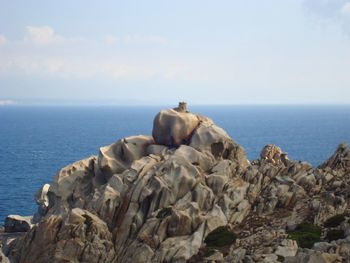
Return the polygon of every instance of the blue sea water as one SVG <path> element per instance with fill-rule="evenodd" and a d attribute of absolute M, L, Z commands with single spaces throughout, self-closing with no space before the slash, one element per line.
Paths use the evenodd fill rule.
<path fill-rule="evenodd" d="M 33 197 L 34 193 L 45 183 L 50 182 L 57 171 L 62 167 L 72 162 L 92 155 L 96 155 L 100 146 L 108 145 L 125 136 L 143 134 L 151 134 L 153 118 L 158 111 L 164 107 L 159 106 L 145 107 L 32 107 L 9 106 L 0 108 L 0 223 L 9 214 L 31 215 L 37 209 Z M 316 166 L 328 158 L 334 151 L 339 143 L 344 142 L 350 143 L 350 106 L 199 106 L 190 108 L 192 112 L 197 112 L 210 117 L 228 132 L 233 139 L 244 147 L 250 159 L 256 159 L 264 145 L 272 143 L 276 144 L 289 154 L 290 159 L 305 160 Z"/>

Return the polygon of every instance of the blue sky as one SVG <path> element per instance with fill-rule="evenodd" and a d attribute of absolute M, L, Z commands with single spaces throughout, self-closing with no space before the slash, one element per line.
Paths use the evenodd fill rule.
<path fill-rule="evenodd" d="M 176 104 L 180 99 L 195 104 L 348 104 L 350 100 L 350 0 L 299 0 L 195 1 L 152 1 L 4 1 L 0 0 L 0 105 L 13 103 L 80 104 Z"/>

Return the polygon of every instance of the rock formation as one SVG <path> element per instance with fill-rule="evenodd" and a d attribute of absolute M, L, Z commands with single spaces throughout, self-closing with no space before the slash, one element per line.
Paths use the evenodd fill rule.
<path fill-rule="evenodd" d="M 155 117 L 152 136 L 134 136 L 125 138 L 100 149 L 99 155 L 76 162 L 61 169 L 50 185 L 46 184 L 35 194 L 39 209 L 26 233 L 10 236 L 6 233 L 0 234 L 2 247 L 1 259 L 6 262 L 99 262 L 300 262 L 348 262 L 350 255 L 349 195 L 350 191 L 350 151 L 347 145 L 340 145 L 334 155 L 317 169 L 307 163 L 289 160 L 286 154 L 278 146 L 268 145 L 262 150 L 261 159 L 249 162 L 242 147 L 233 141 L 223 129 L 217 126 L 209 118 L 188 112 L 186 104 L 182 103 L 177 108 L 162 111 Z"/>

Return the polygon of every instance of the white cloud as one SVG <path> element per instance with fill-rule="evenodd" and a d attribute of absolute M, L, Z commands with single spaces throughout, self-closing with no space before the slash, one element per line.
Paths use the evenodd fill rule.
<path fill-rule="evenodd" d="M 350 2 L 346 2 L 343 6 L 341 10 L 341 13 L 348 15 L 350 15 Z"/>
<path fill-rule="evenodd" d="M 150 44 L 159 45 L 164 45 L 168 43 L 168 41 L 165 37 L 161 36 L 151 35 L 142 35 L 132 34 L 128 34 L 121 37 L 117 37 L 112 35 L 108 35 L 104 38 L 104 42 L 109 45 L 113 45 L 119 42 L 120 42 L 126 45 L 146 45 Z"/>
<path fill-rule="evenodd" d="M 124 36 L 123 40 L 125 44 L 155 44 L 164 45 L 168 43 L 168 41 L 165 37 L 159 36 L 145 36 L 133 34 L 134 35 L 128 35 Z"/>
<path fill-rule="evenodd" d="M 83 41 L 90 42 L 96 42 L 90 39 L 90 40 L 80 37 L 66 37 L 62 35 L 56 33 L 52 27 L 46 25 L 44 26 L 26 26 L 26 28 L 23 40 L 11 42 L 7 40 L 5 36 L 0 35 L 0 46 L 9 43 L 13 44 L 22 42 L 28 44 L 32 44 L 42 46 L 62 44 L 70 44 L 79 43 Z M 151 44 L 158 45 L 164 45 L 168 43 L 168 39 L 162 36 L 154 35 L 149 35 L 127 34 L 128 35 L 121 36 L 107 35 L 103 38 L 103 42 L 108 45 L 114 45 L 120 42 L 126 45 L 147 45 Z"/>
<path fill-rule="evenodd" d="M 0 75 L 14 74 L 44 76 L 51 76 L 67 78 L 86 78 L 99 77 L 116 79 L 120 80 L 133 79 L 141 79 L 143 80 L 155 78 L 166 79 L 191 79 L 196 72 L 193 72 L 194 67 L 187 66 L 170 61 L 158 63 L 148 63 L 140 65 L 137 62 L 133 63 L 125 61 L 117 61 L 112 59 L 104 58 L 99 59 L 93 58 L 52 57 L 36 56 L 17 56 L 13 57 L 0 58 Z"/>
<path fill-rule="evenodd" d="M 5 45 L 8 41 L 5 36 L 1 35 L 0 36 L 0 46 Z"/>
<path fill-rule="evenodd" d="M 76 42 L 80 41 L 83 39 L 81 38 L 67 38 L 56 33 L 52 27 L 46 26 L 35 27 L 33 26 L 27 26 L 26 28 L 26 32 L 24 38 L 25 42 L 34 44 L 39 45 L 61 44 Z"/>
<path fill-rule="evenodd" d="M 0 106 L 12 105 L 17 104 L 17 102 L 12 100 L 0 100 Z"/>
<path fill-rule="evenodd" d="M 136 54 L 144 54 L 143 45 L 164 45 L 169 42 L 166 38 L 154 35 L 140 35 L 132 34 L 121 36 L 107 35 L 102 39 L 93 39 L 71 38 L 56 33 L 54 29 L 49 26 L 27 26 L 23 40 L 17 41 L 8 41 L 9 49 L 7 53 L 0 54 L 0 75 L 24 75 L 51 76 L 69 78 L 89 78 L 97 76 L 118 79 L 143 79 L 156 78 L 165 79 L 188 78 L 189 74 L 188 66 L 179 65 L 177 58 L 171 56 L 168 60 L 161 57 L 155 58 L 155 54 L 151 55 L 146 54 L 141 56 Z M 84 39 L 84 49 L 80 43 L 76 46 L 76 42 Z M 113 45 L 113 49 L 106 49 L 104 45 Z M 7 42 L 5 36 L 1 42 Z M 123 49 L 130 44 L 126 51 Z"/>
<path fill-rule="evenodd" d="M 117 43 L 118 42 L 118 38 L 111 35 L 107 35 L 104 39 L 104 42 L 109 45 L 113 45 Z"/>
<path fill-rule="evenodd" d="M 61 36 L 56 34 L 52 28 L 48 26 L 36 27 L 31 26 L 27 26 L 26 28 L 25 41 L 32 42 L 30 43 L 41 45 L 46 45 L 56 43 L 62 43 L 65 39 Z"/>

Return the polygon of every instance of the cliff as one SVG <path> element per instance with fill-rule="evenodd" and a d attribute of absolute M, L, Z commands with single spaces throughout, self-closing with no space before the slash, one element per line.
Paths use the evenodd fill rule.
<path fill-rule="evenodd" d="M 350 255 L 350 217 L 349 213 L 350 183 L 350 151 L 347 145 L 340 145 L 333 156 L 317 169 L 305 162 L 293 161 L 278 146 L 268 145 L 262 150 L 260 159 L 250 162 L 245 155 L 244 149 L 231 139 L 227 133 L 208 118 L 188 111 L 185 104 L 181 104 L 178 108 L 160 111 L 154 119 L 152 136 L 133 136 L 122 139 L 108 146 L 100 148 L 99 154 L 74 163 L 60 170 L 50 185 L 46 184 L 35 194 L 39 209 L 32 219 L 11 216 L 7 218 L 5 233 L 1 234 L 2 251 L 0 257 L 5 262 L 221 262 L 348 262 Z"/>

